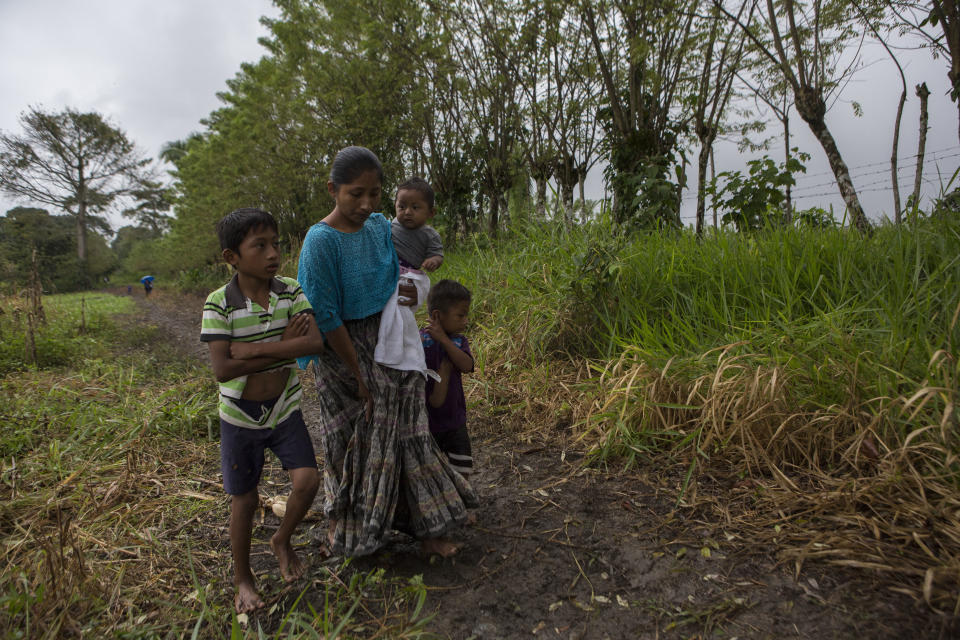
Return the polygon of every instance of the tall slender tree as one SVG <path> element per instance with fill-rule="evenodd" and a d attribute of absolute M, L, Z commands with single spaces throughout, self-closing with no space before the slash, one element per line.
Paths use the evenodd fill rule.
<path fill-rule="evenodd" d="M 53 207 L 74 217 L 76 225 L 77 255 L 83 270 L 87 259 L 87 229 L 90 224 L 105 226 L 105 221 L 97 215 L 107 211 L 122 198 L 141 186 L 148 179 L 150 159 L 142 157 L 134 144 L 123 131 L 111 124 L 98 112 L 82 113 L 69 107 L 61 112 L 47 112 L 38 107 L 31 107 L 19 117 L 24 132 L 20 135 L 0 133 L 0 189 L 16 198 Z"/>
<path fill-rule="evenodd" d="M 870 7 L 864 7 L 860 0 L 854 0 L 853 4 L 862 20 L 873 36 L 885 50 L 897 68 L 901 81 L 902 88 L 895 117 L 892 143 L 891 160 L 891 182 L 894 206 L 894 220 L 899 225 L 902 220 L 902 212 L 898 173 L 899 138 L 904 107 L 907 97 L 907 83 L 903 68 L 890 45 L 880 32 L 882 15 L 871 15 Z M 871 13 L 877 13 L 876 6 Z"/>
<path fill-rule="evenodd" d="M 465 119 L 459 124 L 465 135 L 472 134 L 472 146 L 483 160 L 481 170 L 481 187 L 490 207 L 487 219 L 488 233 L 496 236 L 501 225 L 501 217 L 507 213 L 507 196 L 518 176 L 521 88 L 513 71 L 519 64 L 520 49 L 515 41 L 518 36 L 516 7 L 503 0 L 488 2 L 480 0 L 457 0 L 446 15 L 445 29 L 461 34 L 450 41 L 459 70 L 467 81 L 468 97 L 463 101 Z"/>
<path fill-rule="evenodd" d="M 745 23 L 727 10 L 721 0 L 712 0 L 716 6 L 743 29 L 757 48 L 781 74 L 792 90 L 796 110 L 819 142 L 824 151 L 854 225 L 862 232 L 870 231 L 871 225 L 862 208 L 848 168 L 825 120 L 828 96 L 841 86 L 842 80 L 852 69 L 852 64 L 845 69 L 838 69 L 838 57 L 847 46 L 863 39 L 855 11 L 846 0 L 814 0 L 808 3 L 785 0 L 776 7 L 773 0 L 765 0 L 765 19 L 751 23 Z"/>
<path fill-rule="evenodd" d="M 698 163 L 697 204 L 696 211 L 696 232 L 699 237 L 704 231 L 706 180 L 708 164 L 723 116 L 733 91 L 734 80 L 742 58 L 745 36 L 736 24 L 727 24 L 725 30 L 720 12 L 716 10 L 706 18 L 706 36 L 703 40 L 701 51 L 702 66 L 697 83 L 695 97 L 694 129 L 700 144 Z M 748 7 L 745 2 L 741 7 L 741 14 Z"/>

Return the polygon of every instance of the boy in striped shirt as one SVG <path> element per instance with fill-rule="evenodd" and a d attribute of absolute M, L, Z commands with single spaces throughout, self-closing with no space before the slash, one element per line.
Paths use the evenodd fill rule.
<path fill-rule="evenodd" d="M 201 340 L 208 343 L 213 371 L 220 385 L 221 464 L 225 491 L 231 495 L 230 538 L 234 564 L 235 606 L 237 613 L 246 613 L 265 606 L 256 589 L 249 561 L 253 519 L 259 500 L 257 489 L 264 462 L 264 450 L 270 447 L 290 475 L 292 486 L 284 517 L 270 541 L 284 579 L 289 582 L 301 577 L 306 569 L 291 545 L 291 535 L 311 505 L 320 483 L 313 447 L 300 410 L 301 386 L 293 357 L 317 354 L 323 347 L 323 339 L 312 318 L 313 310 L 295 279 L 276 276 L 279 267 L 278 228 L 272 215 L 259 209 L 247 208 L 234 211 L 219 221 L 217 228 L 223 259 L 237 271 L 229 283 L 209 295 L 203 309 Z"/>

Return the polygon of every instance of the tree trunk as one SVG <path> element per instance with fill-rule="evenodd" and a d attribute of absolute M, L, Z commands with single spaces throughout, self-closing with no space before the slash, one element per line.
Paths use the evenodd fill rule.
<path fill-rule="evenodd" d="M 572 228 L 574 221 L 573 198 L 573 185 L 565 181 L 560 183 L 561 197 L 564 220 L 564 223 L 567 228 Z"/>
<path fill-rule="evenodd" d="M 710 157 L 711 149 L 711 142 L 706 139 L 701 139 L 701 147 L 699 152 L 698 161 L 697 202 L 696 213 L 696 236 L 701 237 L 703 233 L 705 221 L 705 197 L 706 173 Z"/>
<path fill-rule="evenodd" d="M 78 258 L 82 266 L 86 259 L 86 238 L 85 234 L 86 228 L 86 190 L 84 168 L 83 162 L 81 159 L 78 169 L 78 180 L 79 184 L 78 188 L 77 219 L 77 252 Z M 85 270 L 85 266 L 80 267 Z"/>
<path fill-rule="evenodd" d="M 488 221 L 488 232 L 491 237 L 496 237 L 498 232 L 499 222 L 499 211 L 500 199 L 498 195 L 491 194 L 490 199 L 490 213 Z"/>
<path fill-rule="evenodd" d="M 543 177 L 535 177 L 536 189 L 536 198 L 535 209 L 538 220 L 546 220 L 546 202 L 547 180 Z"/>
<path fill-rule="evenodd" d="M 860 204 L 847 167 L 827 126 L 824 119 L 826 108 L 823 101 L 812 87 L 801 87 L 796 92 L 795 106 L 802 119 L 806 122 L 826 153 L 827 158 L 838 185 L 840 193 L 851 216 L 851 220 L 856 228 L 862 233 L 868 233 L 871 229 L 871 225 Z"/>
<path fill-rule="evenodd" d="M 711 146 L 710 153 L 711 184 L 715 184 L 716 177 L 714 152 Z M 718 229 L 718 213 L 715 199 L 711 204 L 713 224 L 714 229 Z"/>
<path fill-rule="evenodd" d="M 922 182 L 922 172 L 925 153 L 925 145 L 928 128 L 928 99 L 930 92 L 924 82 L 916 86 L 916 94 L 920 100 L 920 127 L 918 143 L 917 162 L 914 187 L 912 198 L 912 207 L 914 212 L 919 211 L 919 201 Z"/>
<path fill-rule="evenodd" d="M 898 176 L 898 153 L 899 135 L 903 110 L 907 95 L 905 86 L 899 100 L 895 123 L 895 128 L 893 138 L 891 161 L 891 175 L 894 203 L 895 223 L 899 225 L 902 221 L 902 215 Z"/>
<path fill-rule="evenodd" d="M 586 170 L 580 169 L 578 173 L 578 182 L 579 198 L 581 209 L 581 215 L 582 221 L 586 222 L 588 212 L 585 197 L 585 178 Z"/>
<path fill-rule="evenodd" d="M 790 184 L 788 183 L 785 190 L 785 195 L 783 225 L 786 227 L 791 225 L 793 221 L 792 216 L 793 211 L 792 198 L 792 189 Z M 784 111 L 783 123 L 784 129 L 785 157 L 785 166 L 789 166 L 789 162 L 791 158 L 789 119 L 788 113 Z"/>
<path fill-rule="evenodd" d="M 81 200 L 78 207 L 76 219 L 77 247 L 77 256 L 81 263 L 85 262 L 86 258 L 86 203 Z"/>

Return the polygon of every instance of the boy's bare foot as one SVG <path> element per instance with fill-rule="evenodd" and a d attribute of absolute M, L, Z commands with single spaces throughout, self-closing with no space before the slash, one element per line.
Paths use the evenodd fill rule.
<path fill-rule="evenodd" d="M 455 555 L 462 547 L 462 543 L 456 543 L 445 538 L 428 538 L 421 541 L 421 548 L 424 554 L 429 555 L 435 554 L 444 557 L 449 557 Z"/>
<path fill-rule="evenodd" d="M 235 586 L 236 590 L 235 601 L 235 608 L 237 613 L 250 613 L 265 606 L 265 604 L 257 592 L 255 586 L 252 576 L 246 578 L 242 578 L 235 579 Z"/>
<path fill-rule="evenodd" d="M 469 511 L 467 515 L 467 519 L 466 521 L 468 525 L 471 525 L 476 524 L 477 520 L 477 515 L 475 511 Z"/>
<path fill-rule="evenodd" d="M 281 576 L 285 582 L 292 582 L 302 577 L 306 570 L 306 566 L 296 553 L 288 538 L 285 543 L 279 542 L 274 535 L 270 542 L 273 551 L 278 560 Z"/>

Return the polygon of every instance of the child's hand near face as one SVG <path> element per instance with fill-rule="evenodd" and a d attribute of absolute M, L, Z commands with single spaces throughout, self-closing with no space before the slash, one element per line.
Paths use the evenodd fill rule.
<path fill-rule="evenodd" d="M 443 261 L 443 256 L 431 256 L 425 259 L 421 265 L 422 270 L 430 272 L 434 271 L 440 267 Z"/>
<path fill-rule="evenodd" d="M 443 328 L 440 320 L 439 311 L 435 310 L 430 314 L 429 323 L 426 328 L 431 337 L 437 342 L 442 344 L 444 342 L 450 340 L 446 332 Z"/>

